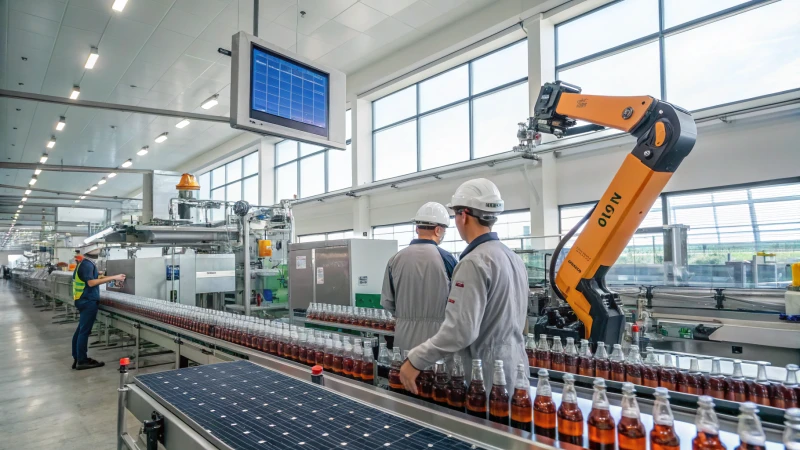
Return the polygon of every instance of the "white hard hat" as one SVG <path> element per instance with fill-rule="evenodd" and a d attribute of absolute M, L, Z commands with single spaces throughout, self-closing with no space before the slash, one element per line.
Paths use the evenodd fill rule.
<path fill-rule="evenodd" d="M 456 209 L 460 207 L 469 208 L 493 215 L 504 211 L 504 204 L 499 191 L 495 184 L 489 180 L 484 178 L 477 178 L 466 182 L 460 185 L 456 191 L 447 207 L 451 209 Z"/>
<path fill-rule="evenodd" d="M 417 212 L 413 220 L 414 224 L 427 225 L 439 225 L 448 228 L 450 217 L 447 210 L 442 204 L 435 202 L 427 202 Z"/>

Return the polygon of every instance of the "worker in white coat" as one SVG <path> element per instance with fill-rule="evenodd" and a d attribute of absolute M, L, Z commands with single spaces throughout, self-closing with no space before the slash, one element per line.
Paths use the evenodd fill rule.
<path fill-rule="evenodd" d="M 496 186 L 487 179 L 480 178 L 465 182 L 456 191 L 448 207 L 455 212 L 455 222 L 461 238 L 468 243 L 454 271 L 444 321 L 435 335 L 409 352 L 408 359 L 401 368 L 400 376 L 405 388 L 412 393 L 417 393 L 415 380 L 421 370 L 454 353 L 460 353 L 467 369 L 473 359 L 483 359 L 483 367 L 489 370 L 483 375 L 490 378 L 494 360 L 503 360 L 507 386 L 514 387 L 517 364 L 528 365 L 523 336 L 529 292 L 527 270 L 521 258 L 502 243 L 491 229 L 504 209 L 504 203 Z"/>
<path fill-rule="evenodd" d="M 417 239 L 413 239 L 408 246 L 390 258 L 386 268 L 381 295 L 381 306 L 396 316 L 394 346 L 409 350 L 430 338 L 437 332 L 444 319 L 450 285 L 450 280 L 457 261 L 450 253 L 439 247 L 445 235 L 450 219 L 447 209 L 441 204 L 429 201 L 420 208 L 413 219 L 416 229 Z"/>

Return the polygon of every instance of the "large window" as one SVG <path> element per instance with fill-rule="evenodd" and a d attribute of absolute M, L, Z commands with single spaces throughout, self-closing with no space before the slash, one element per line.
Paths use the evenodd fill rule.
<path fill-rule="evenodd" d="M 512 249 L 525 249 L 530 248 L 530 212 L 526 211 L 512 211 L 501 214 L 492 230 L 497 233 L 502 242 Z M 399 249 L 407 247 L 412 239 L 416 238 L 415 226 L 411 223 L 373 227 L 373 239 L 380 239 L 397 240 Z M 440 246 L 445 250 L 457 256 L 468 246 L 461 238 L 455 224 L 454 219 L 451 215 L 448 229 Z"/>
<path fill-rule="evenodd" d="M 792 0 L 768 1 L 750 0 L 623 0 L 614 2 L 556 26 L 557 79 L 581 86 L 586 93 L 604 95 L 650 95 L 691 110 L 695 110 L 800 88 L 800 74 L 795 63 L 800 57 L 800 46 L 792 44 L 800 41 L 800 2 Z"/>
<path fill-rule="evenodd" d="M 373 127 L 374 177 L 376 181 L 510 151 L 518 142 L 516 138 L 517 123 L 528 117 L 527 60 L 527 41 L 521 41 L 430 78 L 375 101 L 373 105 Z"/>
<path fill-rule="evenodd" d="M 351 114 L 351 110 L 346 110 L 346 150 L 329 149 L 325 147 L 289 140 L 285 140 L 278 143 L 275 148 L 275 184 L 276 202 L 285 199 L 309 197 L 351 187 L 352 183 Z"/>
<path fill-rule="evenodd" d="M 353 238 L 353 230 L 344 230 L 346 231 L 331 232 L 298 236 L 296 239 L 298 243 L 325 241 L 345 239 Z"/>
<path fill-rule="evenodd" d="M 201 199 L 209 199 L 232 202 L 244 200 L 253 205 L 259 205 L 259 180 L 258 176 L 259 164 L 258 152 L 253 152 L 241 158 L 237 159 L 203 174 L 199 178 Z M 224 220 L 224 209 L 213 209 L 211 213 L 211 219 L 215 221 Z"/>
<path fill-rule="evenodd" d="M 795 182 L 710 190 L 685 193 L 663 194 L 648 214 L 643 223 L 607 276 L 608 283 L 627 284 L 631 283 L 668 284 L 695 286 L 760 288 L 783 287 L 791 280 L 789 264 L 800 261 L 800 183 Z M 686 252 L 686 267 L 676 272 L 664 264 L 664 235 L 658 228 L 664 225 L 688 225 Z M 579 205 L 560 208 L 562 232 L 566 232 L 590 209 L 592 205 Z M 753 262 L 755 258 L 758 272 L 753 277 Z M 666 215 L 662 211 L 662 205 L 666 205 Z"/>

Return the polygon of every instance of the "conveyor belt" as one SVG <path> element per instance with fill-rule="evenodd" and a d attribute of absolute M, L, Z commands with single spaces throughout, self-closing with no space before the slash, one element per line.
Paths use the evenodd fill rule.
<path fill-rule="evenodd" d="M 462 450 L 479 448 L 472 444 L 358 402 L 313 384 L 284 375 L 247 361 L 227 362 L 138 376 L 135 380 L 137 385 L 155 397 L 160 403 L 184 414 L 193 428 L 230 448 L 241 449 L 275 449 L 298 448 L 321 449 L 427 449 Z"/>

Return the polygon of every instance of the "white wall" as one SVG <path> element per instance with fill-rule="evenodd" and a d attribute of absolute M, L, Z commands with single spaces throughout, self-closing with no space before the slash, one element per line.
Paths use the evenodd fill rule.
<path fill-rule="evenodd" d="M 22 251 L 0 251 L 0 265 L 9 265 L 9 261 L 8 257 L 11 255 L 22 255 Z"/>

